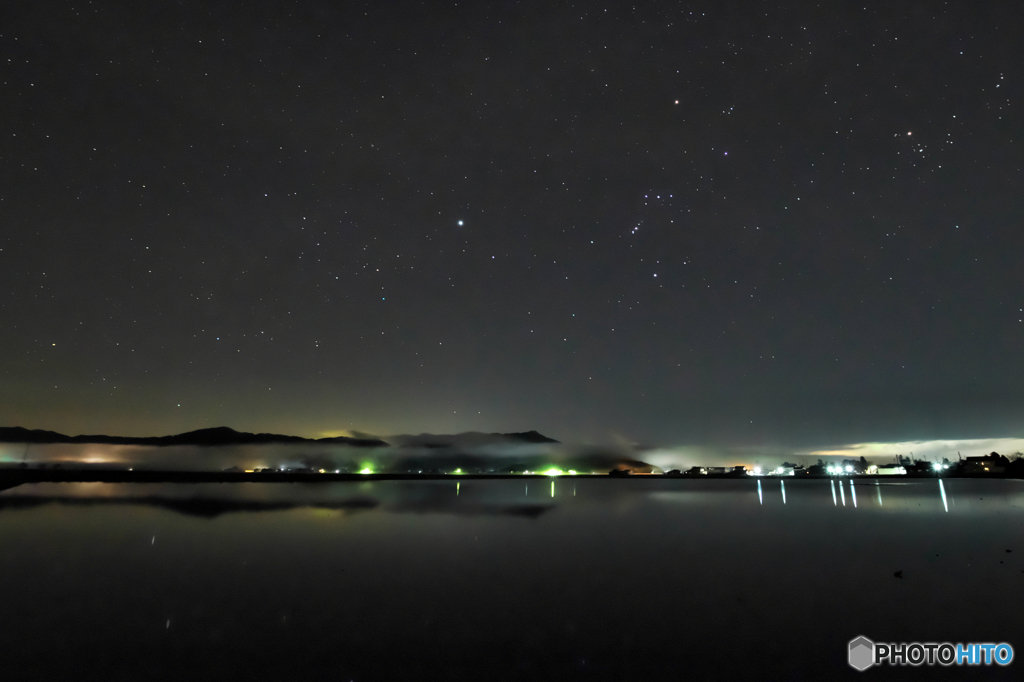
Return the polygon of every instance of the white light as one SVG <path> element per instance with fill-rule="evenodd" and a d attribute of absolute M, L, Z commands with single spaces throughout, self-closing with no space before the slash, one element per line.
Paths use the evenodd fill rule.
<path fill-rule="evenodd" d="M 761 467 L 754 467 L 754 475 L 761 475 Z"/>
<path fill-rule="evenodd" d="M 848 472 L 853 472 L 853 468 L 852 465 L 846 465 L 845 470 Z"/>

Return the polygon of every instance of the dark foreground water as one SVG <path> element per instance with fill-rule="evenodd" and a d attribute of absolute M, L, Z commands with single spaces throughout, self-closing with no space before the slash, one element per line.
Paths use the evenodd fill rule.
<path fill-rule="evenodd" d="M 826 480 L 787 482 L 763 480 L 728 481 L 573 479 L 550 481 L 486 480 L 320 484 L 118 485 L 100 484 L 32 484 L 0 492 L 0 679 L 550 680 L 598 680 L 1020 679 L 1024 670 L 1024 481 L 947 480 L 945 503 L 936 480 L 834 487 Z M 1011 666 L 875 668 L 859 674 L 846 666 L 846 643 L 858 634 L 880 641 L 1009 642 L 1018 652 Z"/>

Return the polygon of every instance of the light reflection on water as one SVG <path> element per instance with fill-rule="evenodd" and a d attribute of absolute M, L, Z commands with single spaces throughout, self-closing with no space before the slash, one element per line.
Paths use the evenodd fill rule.
<path fill-rule="evenodd" d="M 106 503 L 122 506 L 145 505 L 187 509 L 189 502 L 213 507 L 222 502 L 225 511 L 267 512 L 291 509 L 346 506 L 373 507 L 385 512 L 425 511 L 460 515 L 467 509 L 495 509 L 522 504 L 513 493 L 514 480 L 467 480 L 467 495 L 462 495 L 462 481 L 456 481 L 456 498 L 466 498 L 467 503 L 441 502 L 440 489 L 447 484 L 441 481 L 373 481 L 318 483 L 160 484 L 55 483 L 27 484 L 0 492 L 0 512 L 51 504 L 94 506 Z M 759 505 L 766 503 L 762 481 L 736 480 L 665 480 L 621 481 L 619 487 L 601 479 L 581 481 L 582 491 L 576 505 L 633 505 L 645 498 L 664 502 L 687 500 L 706 505 L 739 504 L 745 491 L 756 489 Z M 1008 480 L 931 479 L 887 482 L 828 479 L 829 490 L 835 507 L 846 507 L 845 485 L 849 485 L 853 508 L 857 508 L 856 486 L 870 485 L 876 489 L 876 508 L 883 508 L 882 488 L 888 488 L 892 511 L 934 511 L 940 507 L 947 513 L 957 504 L 954 491 L 980 487 L 1006 487 L 992 501 L 1020 493 L 1024 482 Z M 805 506 L 823 501 L 823 481 L 790 481 L 796 492 L 795 503 Z M 558 502 L 533 502 L 547 509 L 577 510 L 572 498 L 577 498 L 577 481 L 573 482 L 572 497 L 557 496 Z M 983 509 L 972 496 L 968 495 L 963 511 Z M 783 505 L 787 504 L 786 482 L 780 479 L 780 497 Z M 555 480 L 550 480 L 549 498 L 555 500 L 557 489 Z M 529 483 L 524 483 L 523 498 L 529 498 Z"/>
<path fill-rule="evenodd" d="M 845 645 L 860 633 L 878 641 L 1008 641 L 1024 651 L 1016 608 L 1024 594 L 1024 482 L 955 479 L 848 483 L 854 505 L 840 506 L 833 481 L 781 481 L 778 494 L 760 480 L 574 479 L 572 497 L 552 479 L 548 495 L 533 495 L 517 480 L 468 480 L 451 495 L 450 481 L 369 481 L 321 484 L 35 484 L 0 492 L 0 574 L 10 586 L 4 608 L 6 622 L 21 624 L 4 643 L 12 668 L 59 664 L 48 653 L 56 646 L 75 662 L 114 667 L 126 679 L 150 666 L 218 665 L 240 670 L 288 670 L 289 665 L 343 679 L 429 679 L 440 669 L 448 679 L 679 679 L 680 670 L 719 680 L 749 664 L 767 679 L 797 674 L 811 680 L 846 675 Z M 781 632 L 801 650 L 768 661 L 737 656 L 736 650 L 757 650 L 769 632 Z M 875 485 L 877 499 L 856 505 L 859 485 Z M 996 678 L 1008 672 L 993 668 L 985 674 Z M 929 676 L 955 676 L 936 667 Z"/>

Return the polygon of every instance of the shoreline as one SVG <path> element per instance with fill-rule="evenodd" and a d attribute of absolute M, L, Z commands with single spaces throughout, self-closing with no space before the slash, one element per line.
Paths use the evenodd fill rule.
<path fill-rule="evenodd" d="M 308 483 L 354 482 L 359 481 L 464 480 L 596 479 L 625 480 L 777 480 L 781 481 L 816 480 L 864 481 L 872 483 L 951 479 L 1021 480 L 1021 477 L 988 474 L 924 475 L 881 475 L 832 476 L 826 475 L 779 476 L 759 476 L 724 474 L 689 475 L 640 474 L 620 475 L 598 474 L 487 474 L 341 473 L 270 472 L 266 473 L 227 472 L 152 471 L 51 469 L 0 469 L 0 491 L 29 483 Z"/>

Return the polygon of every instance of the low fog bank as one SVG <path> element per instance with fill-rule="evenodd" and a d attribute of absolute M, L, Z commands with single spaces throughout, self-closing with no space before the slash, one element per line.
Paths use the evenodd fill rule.
<path fill-rule="evenodd" d="M 187 471 L 217 471 L 234 468 L 242 470 L 280 469 L 354 473 L 362 471 L 377 473 L 450 473 L 459 470 L 463 473 L 515 473 L 556 468 L 577 470 L 581 473 L 605 473 L 613 468 L 628 469 L 638 472 L 652 472 L 655 468 L 635 458 L 635 453 L 625 450 L 568 446 L 556 443 L 516 443 L 482 442 L 470 447 L 443 445 L 437 443 L 361 448 L 312 444 L 290 444 L 223 446 L 173 446 L 157 447 L 96 444 L 34 444 L 27 448 L 17 444 L 0 444 L 0 462 L 5 466 L 51 467 L 59 465 L 63 468 L 90 467 L 129 468 L 140 470 Z"/>
<path fill-rule="evenodd" d="M 684 470 L 693 466 L 728 466 L 743 465 L 749 468 L 758 466 L 767 471 L 787 463 L 808 467 L 822 461 L 827 465 L 845 460 L 865 458 L 868 463 L 877 465 L 893 463 L 898 456 L 911 459 L 938 462 L 947 459 L 952 462 L 962 457 L 987 455 L 992 452 L 1008 455 L 1024 451 L 1024 438 L 998 438 L 994 439 L 974 439 L 861 443 L 828 445 L 803 449 L 762 447 L 733 447 L 687 446 L 638 449 L 635 457 L 665 470 L 677 469 Z"/>
<path fill-rule="evenodd" d="M 738 448 L 699 446 L 647 447 L 624 444 L 616 446 L 595 446 L 561 443 L 543 437 L 528 439 L 497 434 L 474 434 L 399 436 L 387 438 L 389 444 L 378 447 L 355 447 L 348 445 L 319 443 L 204 446 L 152 446 L 97 444 L 36 444 L 0 443 L 0 465 L 37 467 L 101 467 L 175 471 L 202 471 L 278 469 L 342 472 L 407 473 L 512 473 L 544 471 L 552 468 L 583 473 L 606 473 L 612 469 L 628 469 L 636 473 L 659 473 L 676 469 L 683 471 L 694 466 L 758 466 L 769 469 L 788 463 L 809 466 L 822 460 L 826 463 L 863 457 L 872 465 L 893 462 L 897 455 L 920 460 L 942 461 L 997 452 L 1007 455 L 1024 450 L 1024 439 L 985 439 L 830 445 L 798 451 L 785 448 Z"/>

